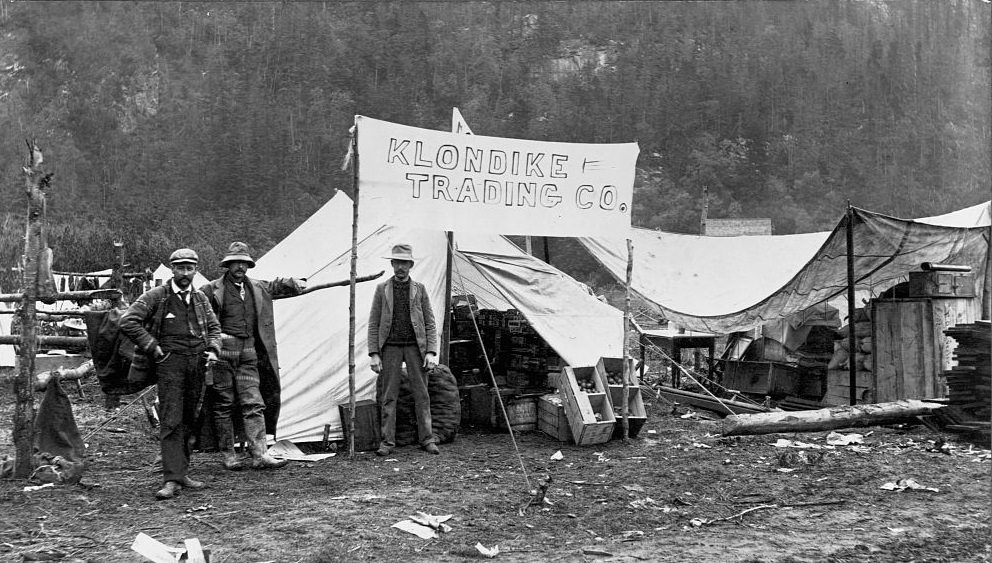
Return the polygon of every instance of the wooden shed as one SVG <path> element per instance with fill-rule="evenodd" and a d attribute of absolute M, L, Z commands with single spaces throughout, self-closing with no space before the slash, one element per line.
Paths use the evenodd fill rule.
<path fill-rule="evenodd" d="M 902 399 L 914 399 L 946 397 L 946 383 L 939 375 L 953 366 L 953 351 L 956 346 L 955 340 L 943 334 L 946 329 L 958 324 L 972 323 L 981 317 L 980 301 L 975 298 L 916 297 L 912 298 L 873 300 L 871 306 L 872 330 L 873 402 L 887 402 Z"/>

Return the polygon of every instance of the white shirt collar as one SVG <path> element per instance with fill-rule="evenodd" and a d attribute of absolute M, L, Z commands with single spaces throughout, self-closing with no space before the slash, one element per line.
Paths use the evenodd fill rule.
<path fill-rule="evenodd" d="M 181 289 L 175 282 L 174 279 L 169 281 L 173 292 L 179 295 L 184 291 L 191 291 L 192 288 L 190 287 L 185 290 Z"/>

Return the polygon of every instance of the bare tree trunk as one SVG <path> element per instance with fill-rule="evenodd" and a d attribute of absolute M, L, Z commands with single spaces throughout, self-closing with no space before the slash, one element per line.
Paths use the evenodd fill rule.
<path fill-rule="evenodd" d="M 19 353 L 19 372 L 14 382 L 14 390 L 16 399 L 13 437 L 15 445 L 16 457 L 14 476 L 18 478 L 27 478 L 33 470 L 33 444 L 35 409 L 33 393 L 36 346 L 36 336 L 35 321 L 39 255 L 44 243 L 44 225 L 45 195 L 43 190 L 47 187 L 52 174 L 42 174 L 42 154 L 34 143 L 29 142 L 29 164 L 22 169 L 28 201 L 28 212 L 24 254 L 25 264 L 22 281 L 24 292 L 21 309 L 21 345 Z"/>

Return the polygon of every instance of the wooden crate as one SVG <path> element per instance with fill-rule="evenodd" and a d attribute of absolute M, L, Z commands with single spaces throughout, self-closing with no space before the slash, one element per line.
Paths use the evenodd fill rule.
<path fill-rule="evenodd" d="M 724 364 L 724 374 L 722 386 L 748 393 L 778 397 L 798 394 L 802 371 L 798 367 L 777 362 L 761 362 L 726 360 Z"/>
<path fill-rule="evenodd" d="M 601 357 L 596 366 L 597 375 L 608 391 L 608 397 L 616 419 L 613 435 L 614 438 L 622 438 L 622 418 L 624 362 L 623 358 Z M 647 418 L 640 387 L 637 376 L 634 358 L 627 358 L 628 402 L 628 428 L 630 437 L 636 437 Z M 620 381 L 620 384 L 614 384 L 610 381 Z"/>
<path fill-rule="evenodd" d="M 849 371 L 845 369 L 840 370 L 828 370 L 826 377 L 826 389 L 821 402 L 831 405 L 850 405 L 850 382 Z M 874 380 L 872 372 L 863 370 L 856 372 L 856 395 L 858 404 L 873 403 L 873 394 Z"/>
<path fill-rule="evenodd" d="M 643 402 L 642 391 L 640 387 L 628 387 L 628 433 L 629 437 L 637 437 L 647 418 L 646 410 Z M 616 420 L 613 436 L 615 438 L 622 438 L 622 422 L 623 412 L 622 408 L 623 392 L 623 385 L 609 385 L 611 403 L 612 403 Z"/>
<path fill-rule="evenodd" d="M 615 417 L 606 392 L 595 375 L 595 367 L 584 367 L 574 368 L 566 366 L 563 370 L 559 383 L 564 400 L 565 410 L 574 441 L 578 445 L 588 445 L 604 443 L 610 440 L 615 424 Z M 577 373 L 581 378 L 594 377 L 598 386 L 597 392 L 588 393 L 581 390 L 576 378 Z"/>
<path fill-rule="evenodd" d="M 465 385 L 459 387 L 459 393 L 461 405 L 461 423 L 465 426 L 487 426 L 491 424 L 492 410 L 492 400 L 486 386 L 482 384 L 475 384 L 473 385 Z"/>
<path fill-rule="evenodd" d="M 514 432 L 532 431 L 537 429 L 537 397 L 514 397 L 514 391 L 501 390 L 502 399 L 506 412 L 506 418 L 503 415 L 503 411 L 497 401 L 497 396 L 493 389 L 489 390 L 492 400 L 492 415 L 491 424 L 493 428 L 507 430 L 506 419 L 509 418 L 510 426 Z"/>
<path fill-rule="evenodd" d="M 364 400 L 355 402 L 355 451 L 369 451 L 377 449 L 380 445 L 381 440 L 380 413 L 378 402 L 374 400 Z M 351 416 L 350 403 L 345 403 L 338 406 L 343 428 L 345 443 L 349 443 L 349 420 Z"/>
<path fill-rule="evenodd" d="M 622 377 L 624 360 L 621 358 L 601 357 L 597 363 L 596 368 L 598 374 L 602 381 L 606 385 L 613 385 L 610 381 L 610 375 L 616 375 Z M 635 360 L 632 358 L 628 358 L 628 385 L 633 386 L 639 385 L 636 369 Z M 618 386 L 622 387 L 622 380 Z"/>
<path fill-rule="evenodd" d="M 563 442 L 570 442 L 573 440 L 571 431 L 565 411 L 563 396 L 556 394 L 541 396 L 538 401 L 538 429 L 551 437 Z"/>

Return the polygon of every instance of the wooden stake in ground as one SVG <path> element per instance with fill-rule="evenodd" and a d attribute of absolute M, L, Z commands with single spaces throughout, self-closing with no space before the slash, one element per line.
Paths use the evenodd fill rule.
<path fill-rule="evenodd" d="M 33 392 L 36 345 L 36 332 L 35 323 L 39 254 L 45 245 L 44 234 L 45 193 L 53 174 L 44 174 L 42 170 L 43 157 L 39 147 L 28 140 L 29 160 L 28 165 L 22 168 L 25 188 L 28 199 L 28 212 L 24 252 L 25 266 L 22 279 L 24 291 L 21 307 L 21 344 L 19 352 L 19 372 L 14 382 L 14 390 L 16 398 L 13 438 L 15 443 L 16 459 L 14 474 L 15 478 L 28 478 L 33 470 L 33 442 L 35 409 Z"/>
<path fill-rule="evenodd" d="M 355 369 L 356 311 L 355 313 L 356 302 L 357 256 L 359 209 L 359 159 L 357 139 L 358 132 L 356 120 L 351 141 L 353 154 L 353 217 L 350 280 L 348 364 L 349 362 L 349 404 L 350 412 L 349 421 L 341 421 L 347 425 L 349 438 L 348 449 L 350 458 L 355 457 L 355 438 L 356 390 Z"/>
<path fill-rule="evenodd" d="M 807 411 L 789 411 L 733 415 L 725 418 L 723 422 L 723 436 L 822 431 L 844 428 L 872 426 L 898 423 L 913 420 L 918 416 L 929 414 L 933 411 L 942 408 L 941 404 L 915 400 L 901 400 L 895 402 L 838 407 Z"/>
<path fill-rule="evenodd" d="M 631 288 L 633 261 L 633 248 L 631 239 L 627 239 L 628 258 L 626 272 L 626 285 L 623 327 L 623 342 L 622 346 L 623 366 L 621 374 L 622 380 L 622 440 L 626 443 L 629 439 L 629 380 L 633 375 L 628 346 L 628 340 L 630 329 Z"/>

